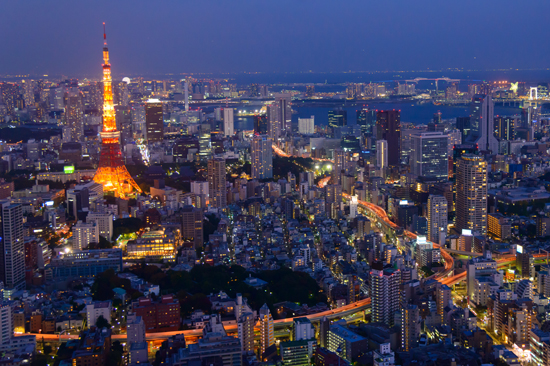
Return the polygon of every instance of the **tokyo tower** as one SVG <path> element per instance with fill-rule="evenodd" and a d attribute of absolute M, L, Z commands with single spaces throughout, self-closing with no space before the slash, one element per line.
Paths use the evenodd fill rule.
<path fill-rule="evenodd" d="M 120 133 L 117 129 L 113 102 L 111 68 L 107 45 L 105 29 L 105 23 L 103 23 L 104 28 L 103 69 L 104 100 L 103 113 L 103 125 L 102 132 L 100 133 L 102 141 L 100 153 L 99 165 L 94 177 L 94 181 L 104 186 L 104 191 L 109 192 L 114 192 L 116 197 L 124 198 L 136 191 L 140 193 L 141 190 L 129 173 L 123 162 L 119 141 Z"/>

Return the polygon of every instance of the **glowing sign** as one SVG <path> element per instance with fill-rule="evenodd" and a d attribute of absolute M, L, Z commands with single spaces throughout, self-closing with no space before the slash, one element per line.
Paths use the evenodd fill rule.
<path fill-rule="evenodd" d="M 519 245 L 517 245 L 517 253 L 523 253 L 523 246 Z"/>
<path fill-rule="evenodd" d="M 514 92 L 515 93 L 517 93 L 518 87 L 519 82 L 515 82 L 517 83 L 511 83 L 510 90 Z"/>
<path fill-rule="evenodd" d="M 401 200 L 399 203 L 399 205 L 408 205 L 408 200 Z"/>
<path fill-rule="evenodd" d="M 462 235 L 465 236 L 472 236 L 472 230 L 467 229 L 463 229 L 462 231 Z"/>
<path fill-rule="evenodd" d="M 73 166 L 64 166 L 64 173 L 66 174 L 70 174 L 74 173 L 75 169 L 75 167 Z"/>
<path fill-rule="evenodd" d="M 417 244 L 426 244 L 427 240 L 426 236 L 423 236 L 419 235 L 418 237 L 417 235 Z"/>
<path fill-rule="evenodd" d="M 51 207 L 54 205 L 54 201 L 46 201 L 45 204 L 46 206 Z"/>

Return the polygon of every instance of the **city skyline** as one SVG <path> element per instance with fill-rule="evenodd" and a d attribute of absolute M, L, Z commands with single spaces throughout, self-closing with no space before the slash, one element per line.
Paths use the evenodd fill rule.
<path fill-rule="evenodd" d="M 93 71 L 101 60 L 92 51 L 97 45 L 96 29 L 106 22 L 114 49 L 113 62 L 121 66 L 118 75 L 179 73 L 307 72 L 389 71 L 443 69 L 447 68 L 490 69 L 508 68 L 521 69 L 546 68 L 547 51 L 540 45 L 550 34 L 544 25 L 543 15 L 550 10 L 550 5 L 541 1 L 532 2 L 530 7 L 515 7 L 513 2 L 467 2 L 441 4 L 434 1 L 415 3 L 402 2 L 375 4 L 350 1 L 340 5 L 336 15 L 331 2 L 260 2 L 240 1 L 236 3 L 210 2 L 184 4 L 173 2 L 160 6 L 149 3 L 118 2 L 114 4 L 104 2 L 85 4 L 60 1 L 57 7 L 35 1 L 32 7 L 18 2 L 4 4 L 5 11 L 0 16 L 0 31 L 13 36 L 2 38 L 0 44 L 9 58 L 0 67 L 0 75 L 34 74 L 67 74 L 71 76 L 96 75 Z M 30 22 L 25 27 L 18 21 L 23 17 Z M 529 24 L 524 28 L 513 24 Z M 47 23 L 40 20 L 47 15 Z M 476 12 L 468 11 L 473 5 Z M 470 28 L 466 24 L 478 24 Z"/>

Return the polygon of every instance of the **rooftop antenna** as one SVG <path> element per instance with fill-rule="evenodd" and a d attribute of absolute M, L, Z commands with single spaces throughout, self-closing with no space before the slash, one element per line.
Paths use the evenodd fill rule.
<path fill-rule="evenodd" d="M 106 39 L 106 33 L 105 26 L 105 22 L 103 22 L 104 34 L 104 42 L 105 46 L 107 44 Z"/>

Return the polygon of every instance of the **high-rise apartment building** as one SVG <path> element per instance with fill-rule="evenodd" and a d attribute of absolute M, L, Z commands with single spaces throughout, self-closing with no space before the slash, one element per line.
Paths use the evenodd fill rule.
<path fill-rule="evenodd" d="M 420 330 L 421 320 L 418 305 L 408 304 L 401 311 L 401 349 L 406 352 L 410 351 L 411 349 L 416 347 L 420 334 Z"/>
<path fill-rule="evenodd" d="M 232 108 L 224 108 L 223 111 L 223 121 L 224 135 L 228 137 L 232 137 L 234 134 L 234 109 Z"/>
<path fill-rule="evenodd" d="M 400 270 L 392 268 L 384 268 L 384 263 L 378 261 L 373 263 L 369 276 L 371 281 L 370 286 L 372 322 L 380 322 L 384 323 L 390 327 L 394 326 L 394 313 L 400 310 L 400 292 L 399 287 L 401 283 L 401 274 Z"/>
<path fill-rule="evenodd" d="M 99 228 L 95 222 L 86 223 L 79 221 L 72 227 L 72 231 L 73 251 L 80 251 L 86 249 L 90 243 L 99 243 Z"/>
<path fill-rule="evenodd" d="M 456 178 L 456 217 L 455 228 L 459 233 L 464 229 L 468 229 L 481 234 L 486 234 L 487 230 L 487 163 L 482 156 L 470 154 L 465 154 L 457 161 Z"/>
<path fill-rule="evenodd" d="M 226 182 L 226 176 L 225 159 L 217 158 L 208 161 L 208 177 L 210 200 L 210 206 L 216 208 L 223 208 L 227 205 Z"/>
<path fill-rule="evenodd" d="M 255 319 L 253 313 L 247 312 L 240 316 L 237 323 L 238 327 L 238 335 L 241 345 L 242 352 L 254 352 L 254 331 Z"/>
<path fill-rule="evenodd" d="M 203 210 L 199 208 L 196 208 L 190 205 L 187 205 L 182 210 L 182 238 L 185 240 L 189 240 L 193 242 L 195 248 L 202 248 L 204 240 L 203 237 Z"/>
<path fill-rule="evenodd" d="M 3 282 L 5 290 L 4 296 L 8 297 L 15 291 L 25 289 L 25 256 L 24 247 L 23 216 L 21 204 L 10 203 L 9 201 L 0 201 L 0 281 Z"/>
<path fill-rule="evenodd" d="M 266 349 L 275 343 L 274 334 L 274 330 L 273 319 L 267 304 L 264 304 L 260 309 L 259 313 L 260 331 L 260 357 L 266 350 Z"/>
<path fill-rule="evenodd" d="M 401 134 L 400 115 L 400 111 L 396 110 L 377 111 L 376 130 L 377 140 L 386 140 L 388 143 L 388 164 L 391 166 L 397 166 L 400 164 L 401 152 Z"/>
<path fill-rule="evenodd" d="M 327 212 L 327 216 L 331 218 L 337 218 L 340 210 L 342 199 L 342 186 L 338 184 L 330 184 L 325 186 L 326 197 L 325 198 L 325 212 Z"/>
<path fill-rule="evenodd" d="M 199 156 L 202 161 L 206 160 L 210 158 L 212 154 L 211 126 L 210 123 L 202 123 L 199 127 Z"/>
<path fill-rule="evenodd" d="M 444 232 L 446 237 L 447 230 L 448 218 L 448 202 L 444 196 L 434 195 L 430 195 L 428 198 L 427 209 L 428 213 L 427 217 L 428 225 L 428 240 L 442 245 L 445 243 L 440 243 L 440 235 L 442 231 Z"/>
<path fill-rule="evenodd" d="M 163 122 L 163 103 L 156 99 L 151 99 L 145 104 L 145 108 L 146 118 L 145 117 L 146 125 L 145 138 L 147 143 L 162 142 L 164 137 L 163 132 L 164 127 Z"/>
<path fill-rule="evenodd" d="M 476 143 L 481 151 L 489 150 L 493 153 L 498 153 L 498 142 L 494 135 L 494 104 L 491 95 L 477 94 L 472 99 L 470 107 L 470 130 L 466 140 L 469 143 Z"/>
<path fill-rule="evenodd" d="M 342 184 L 342 174 L 345 173 L 346 168 L 347 156 L 347 152 L 342 149 L 335 149 L 333 152 L 333 157 L 334 163 L 331 174 L 332 176 L 332 184 Z"/>
<path fill-rule="evenodd" d="M 411 135 L 412 144 L 410 164 L 412 173 L 418 176 L 434 177 L 440 179 L 448 179 L 448 136 L 440 132 L 425 132 Z"/>
<path fill-rule="evenodd" d="M 82 94 L 77 88 L 71 88 L 67 94 L 66 97 L 65 116 L 67 125 L 70 129 L 71 133 L 71 141 L 80 142 L 82 137 L 83 137 L 84 131 L 83 121 L 84 117 L 83 99 Z"/>
<path fill-rule="evenodd" d="M 251 142 L 251 175 L 253 179 L 265 179 L 273 177 L 273 169 L 272 146 L 272 138 L 266 135 L 259 136 L 255 135 Z"/>
<path fill-rule="evenodd" d="M 300 134 L 313 134 L 315 133 L 314 120 L 314 116 L 309 117 L 311 118 L 299 118 L 298 121 L 298 130 Z"/>
<path fill-rule="evenodd" d="M 113 214 L 109 213 L 102 213 L 90 212 L 86 217 L 86 223 L 94 223 L 98 228 L 98 234 L 103 237 L 109 241 L 113 240 L 112 239 L 113 231 L 113 222 L 114 218 Z"/>

